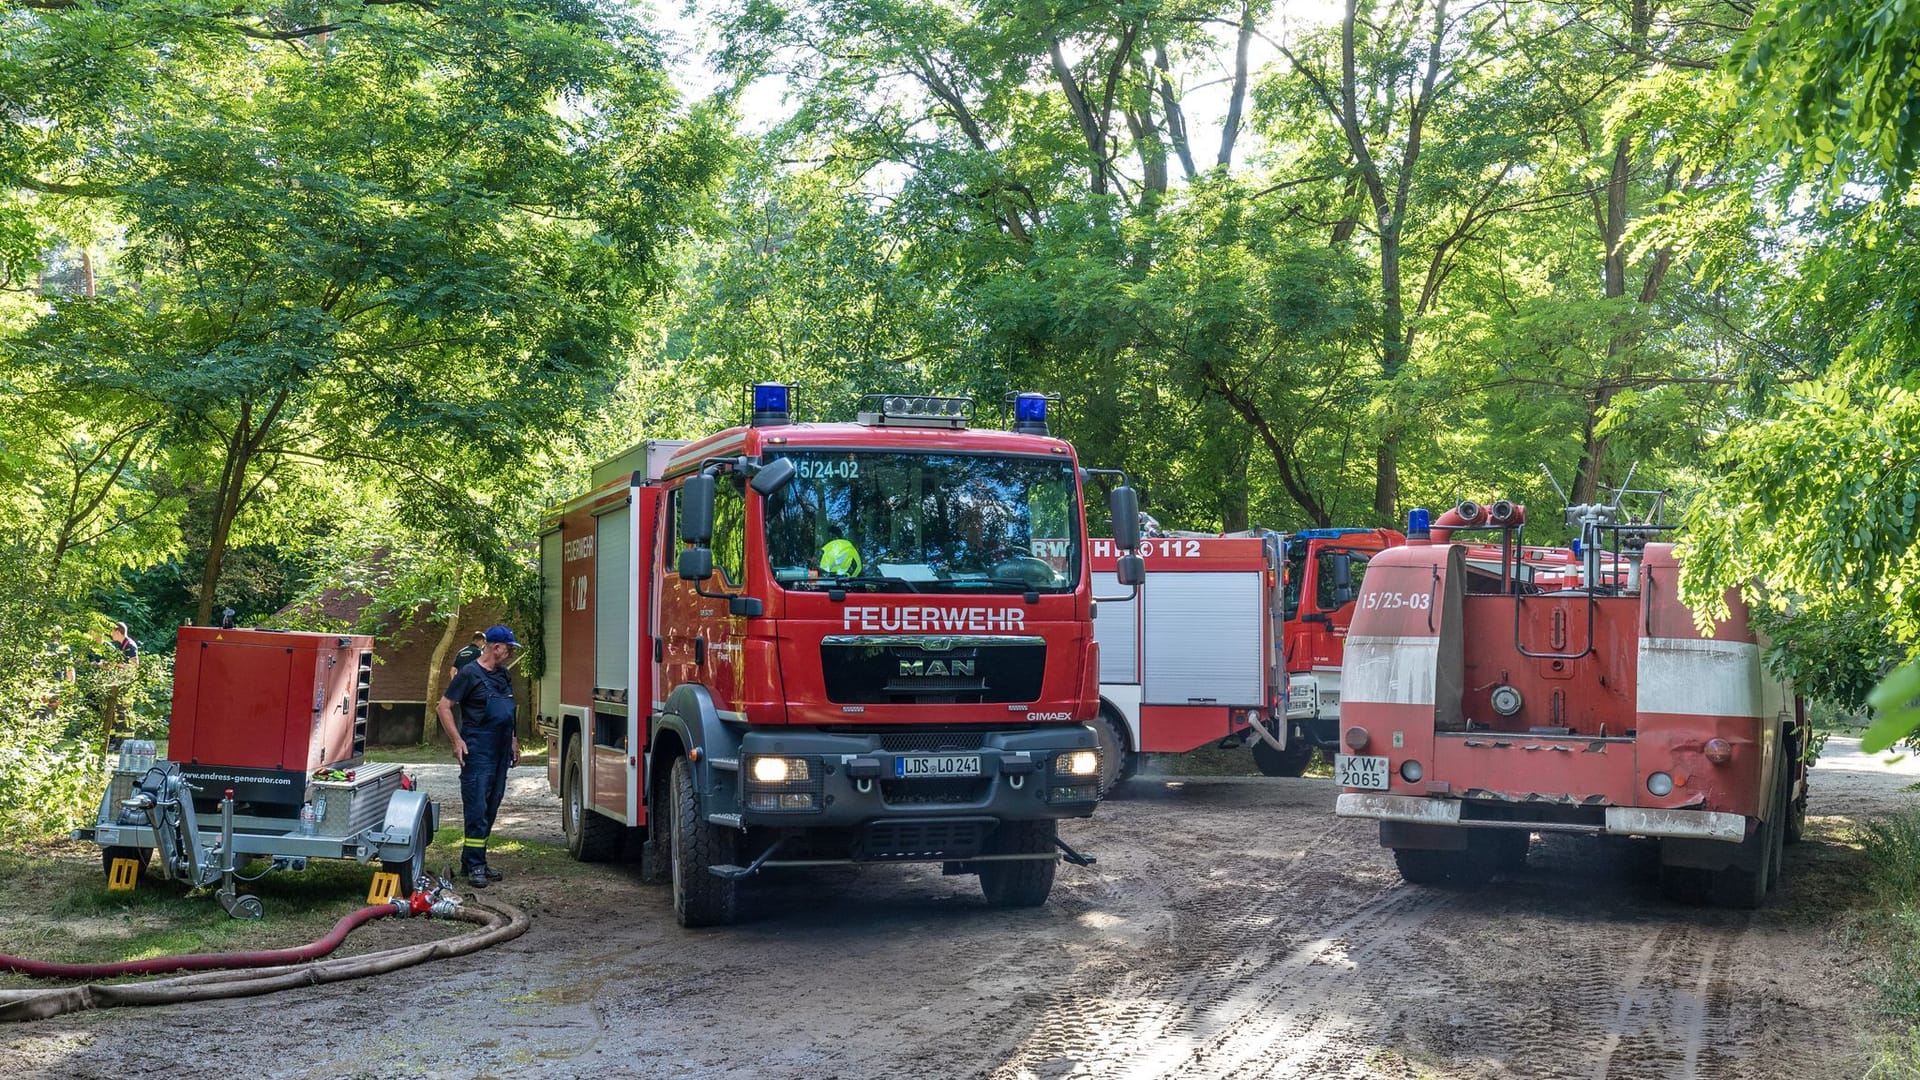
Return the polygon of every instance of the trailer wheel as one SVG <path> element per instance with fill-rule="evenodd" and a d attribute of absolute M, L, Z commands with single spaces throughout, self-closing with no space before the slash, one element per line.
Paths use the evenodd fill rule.
<path fill-rule="evenodd" d="M 693 780 L 692 765 L 685 757 L 677 758 L 672 766 L 671 865 L 673 906 L 682 926 L 693 927 L 730 924 L 737 918 L 738 881 L 713 875 L 709 868 L 734 863 L 739 835 L 733 830 L 710 824 L 701 815 Z"/>
<path fill-rule="evenodd" d="M 113 846 L 102 849 L 101 856 L 103 874 L 111 882 L 113 862 L 118 859 L 133 859 L 139 864 L 139 872 L 137 876 L 144 876 L 151 863 L 153 848 L 138 848 L 127 846 Z"/>
<path fill-rule="evenodd" d="M 1256 739 L 1252 746 L 1252 753 L 1255 764 L 1264 775 L 1272 777 L 1301 777 L 1312 762 L 1315 746 L 1309 739 L 1301 738 L 1296 740 L 1291 740 L 1285 750 L 1276 750 L 1263 739 Z"/>
<path fill-rule="evenodd" d="M 1100 757 L 1100 794 L 1103 799 L 1133 774 L 1136 764 L 1123 723 L 1110 711 L 1103 708 L 1090 726 L 1095 733 Z"/>
<path fill-rule="evenodd" d="M 407 859 L 396 861 L 383 860 L 381 866 L 382 872 L 393 873 L 398 877 L 399 885 L 395 895 L 408 898 L 413 894 L 418 879 L 426 873 L 427 850 L 432 838 L 424 806 L 414 820 L 412 848 Z"/>
<path fill-rule="evenodd" d="M 580 762 L 569 752 L 564 766 L 562 822 L 569 852 L 579 862 L 602 862 L 612 860 L 620 850 L 622 838 L 619 824 L 586 807 Z"/>
<path fill-rule="evenodd" d="M 989 905 L 1002 908 L 1036 907 L 1045 903 L 1054 882 L 1057 859 L 1045 859 L 980 862 L 979 875 L 982 891 Z M 983 854 L 1034 854 L 1055 852 L 1057 829 L 1055 820 L 1002 822 L 989 838 Z"/>

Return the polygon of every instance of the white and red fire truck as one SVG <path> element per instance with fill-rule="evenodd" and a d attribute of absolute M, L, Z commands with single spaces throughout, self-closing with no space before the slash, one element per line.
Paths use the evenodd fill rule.
<path fill-rule="evenodd" d="M 544 669 L 537 710 L 553 749 L 548 766 L 572 854 L 589 861 L 638 850 L 644 878 L 671 879 L 674 909 L 686 926 L 733 920 L 741 881 L 765 867 L 935 860 L 952 873 L 977 873 L 990 903 L 1023 907 L 1045 902 L 1059 857 L 1083 859 L 1057 839 L 1056 819 L 1091 815 L 1098 795 L 1098 659 L 1082 497 L 1085 478 L 1070 444 L 1047 434 L 1046 397 L 1019 395 L 1011 431 L 974 429 L 970 400 L 896 395 L 872 397 L 856 423 L 790 423 L 788 387 L 755 386 L 752 422 L 692 443 L 646 442 L 595 470 L 590 491 L 550 511 L 542 539 Z M 1110 498 L 1119 545 L 1137 544 L 1138 500 L 1123 482 Z M 1137 583 L 1140 560 L 1122 559 L 1118 577 Z"/>
<path fill-rule="evenodd" d="M 1138 553 L 1156 569 L 1131 602 L 1102 602 L 1094 630 L 1101 645 L 1101 734 L 1107 786 L 1132 774 L 1139 753 L 1182 753 L 1213 743 L 1240 741 L 1250 746 L 1257 766 L 1269 776 L 1300 776 L 1319 745 L 1330 755 L 1337 740 L 1341 647 L 1354 606 L 1354 590 L 1372 553 L 1405 540 L 1391 529 L 1311 529 L 1290 535 L 1263 530 L 1231 535 L 1170 534 L 1143 539 Z M 1117 552 L 1097 539 L 1092 547 L 1096 578 L 1113 574 Z"/>
<path fill-rule="evenodd" d="M 1737 595 L 1726 598 L 1732 613 L 1703 634 L 1679 596 L 1679 563 L 1659 524 L 1622 521 L 1616 504 L 1577 505 L 1566 513 L 1581 542 L 1570 548 L 1525 547 L 1519 542 L 1526 509 L 1504 500 L 1487 506 L 1464 502 L 1428 527 L 1424 510 L 1411 514 L 1408 545 L 1376 554 L 1367 571 L 1346 643 L 1338 815 L 1375 819 L 1407 882 L 1472 885 L 1525 858 L 1532 832 L 1648 837 L 1659 841 L 1663 888 L 1673 897 L 1747 907 L 1760 904 L 1780 873 L 1782 844 L 1800 837 L 1806 810 L 1804 705 L 1762 665 L 1763 645 Z M 1460 544 L 1453 535 L 1464 529 L 1493 529 L 1499 543 Z"/>

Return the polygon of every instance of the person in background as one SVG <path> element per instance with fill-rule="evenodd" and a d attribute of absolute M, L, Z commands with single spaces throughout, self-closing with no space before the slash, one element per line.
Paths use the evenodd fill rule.
<path fill-rule="evenodd" d="M 504 876 L 487 864 L 487 845 L 504 793 L 509 769 L 519 761 L 516 714 L 509 662 L 519 644 L 511 628 L 497 624 L 483 633 L 483 646 L 477 660 L 460 669 L 437 704 L 438 717 L 460 763 L 464 826 L 461 872 L 473 888 L 483 888 Z"/>
<path fill-rule="evenodd" d="M 138 644 L 129 635 L 127 624 L 123 622 L 116 622 L 109 633 L 110 641 L 124 662 L 132 662 L 138 659 L 139 652 Z"/>
<path fill-rule="evenodd" d="M 461 649 L 452 660 L 448 673 L 449 680 L 453 679 L 465 667 L 479 658 L 485 646 L 485 633 L 477 630 L 472 637 L 472 641 Z"/>

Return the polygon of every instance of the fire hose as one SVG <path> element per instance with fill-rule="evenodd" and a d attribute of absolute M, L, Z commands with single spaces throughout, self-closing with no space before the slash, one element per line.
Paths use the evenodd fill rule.
<path fill-rule="evenodd" d="M 251 996 L 304 985 L 319 985 L 385 973 L 432 960 L 464 955 L 520 936 L 531 926 L 527 913 L 509 904 L 463 906 L 456 902 L 418 902 L 425 894 L 418 894 L 415 901 L 398 899 L 392 904 L 367 907 L 343 917 L 325 937 L 302 947 L 246 953 L 201 954 L 108 964 L 53 964 L 0 955 L 0 969 L 39 977 L 89 978 L 188 970 L 198 973 L 124 984 L 89 983 L 77 986 L 39 990 L 0 990 L 0 1021 L 30 1021 L 90 1009 L 137 1005 L 156 1005 Z M 430 914 L 479 925 L 480 929 L 449 938 L 353 956 L 310 962 L 336 948 L 351 930 L 384 915 Z"/>

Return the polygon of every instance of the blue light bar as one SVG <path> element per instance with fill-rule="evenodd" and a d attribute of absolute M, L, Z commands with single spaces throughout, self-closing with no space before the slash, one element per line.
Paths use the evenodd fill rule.
<path fill-rule="evenodd" d="M 752 426 L 778 426 L 789 422 L 790 389 L 789 385 L 774 383 L 760 383 L 753 386 Z"/>
<path fill-rule="evenodd" d="M 1408 515 L 1406 535 L 1410 538 L 1424 538 L 1430 536 L 1430 512 L 1423 508 L 1416 508 L 1409 511 Z"/>

